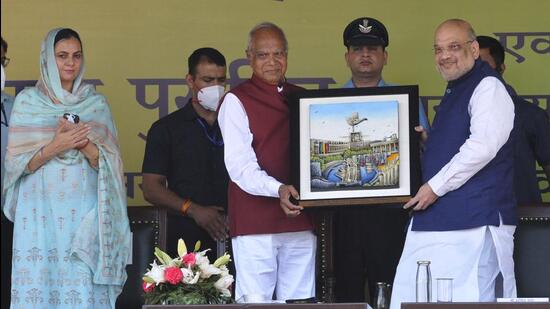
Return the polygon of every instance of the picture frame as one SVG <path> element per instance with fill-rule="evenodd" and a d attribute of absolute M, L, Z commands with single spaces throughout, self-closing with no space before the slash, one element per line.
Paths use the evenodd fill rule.
<path fill-rule="evenodd" d="M 338 89 L 306 90 L 289 95 L 291 145 L 291 171 L 292 183 L 300 194 L 299 205 L 304 207 L 329 206 L 362 205 L 405 203 L 415 194 L 420 186 L 420 177 L 419 146 L 420 134 L 413 128 L 419 124 L 419 91 L 416 85 Z"/>

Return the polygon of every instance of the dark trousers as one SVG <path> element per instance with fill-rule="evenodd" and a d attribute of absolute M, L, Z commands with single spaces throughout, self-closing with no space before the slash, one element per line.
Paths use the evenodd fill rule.
<path fill-rule="evenodd" d="M 374 297 L 377 282 L 384 282 L 392 284 L 397 266 L 402 252 L 406 234 L 406 227 L 409 217 L 407 212 L 401 208 L 401 205 L 372 205 L 343 207 L 337 210 L 334 216 L 334 259 L 335 285 L 335 297 L 337 302 L 362 302 L 366 300 L 370 302 Z M 365 286 L 368 282 L 369 299 L 366 299 Z"/>
<path fill-rule="evenodd" d="M 188 252 L 192 252 L 197 241 L 201 241 L 200 251 L 211 249 L 207 254 L 211 263 L 213 263 L 216 257 L 216 241 L 213 240 L 206 231 L 198 226 L 193 219 L 176 214 L 169 214 L 167 218 L 167 236 L 166 238 L 167 242 L 166 246 L 167 248 L 166 252 L 173 258 L 177 256 L 177 242 L 179 238 L 182 238 L 185 242 Z"/>

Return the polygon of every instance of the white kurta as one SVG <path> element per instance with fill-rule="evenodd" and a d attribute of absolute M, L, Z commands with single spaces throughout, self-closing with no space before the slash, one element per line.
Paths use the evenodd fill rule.
<path fill-rule="evenodd" d="M 218 120 L 224 143 L 224 159 L 228 173 L 232 181 L 238 185 L 244 191 L 252 195 L 274 197 L 279 198 L 278 190 L 282 183 L 268 174 L 259 166 L 257 157 L 252 146 L 253 135 L 250 129 L 248 117 L 244 108 L 239 98 L 232 93 L 227 93 L 218 113 Z"/>
<path fill-rule="evenodd" d="M 503 297 L 516 297 L 516 291 L 513 258 L 513 234 L 516 227 L 511 225 L 488 226 L 456 231 L 411 231 L 412 220 L 393 284 L 391 309 L 399 309 L 401 302 L 416 302 L 416 262 L 420 260 L 430 260 L 432 277 L 432 301 L 437 300 L 435 278 L 453 278 L 453 301 L 494 301 L 494 281 L 500 271 L 503 276 Z M 468 105 L 470 120 L 470 135 L 458 152 L 428 183 L 436 195 L 441 196 L 460 187 L 491 161 L 508 139 L 513 126 L 514 112 L 514 105 L 504 85 L 495 77 L 485 77 L 474 90 Z"/>

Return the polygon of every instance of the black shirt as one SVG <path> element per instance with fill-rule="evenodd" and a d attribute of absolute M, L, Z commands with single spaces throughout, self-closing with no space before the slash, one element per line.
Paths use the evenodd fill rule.
<path fill-rule="evenodd" d="M 523 99 L 517 96 L 512 96 L 515 107 L 515 113 L 514 128 L 511 134 L 514 141 L 514 148 L 515 164 L 514 168 L 515 178 L 515 190 L 518 203 L 538 203 L 542 202 L 541 193 L 539 189 L 539 180 L 537 176 L 536 165 L 535 160 L 542 166 L 550 165 L 550 124 L 548 116 L 546 112 L 538 106 Z"/>
<path fill-rule="evenodd" d="M 212 128 L 201 118 L 197 115 L 190 102 L 181 109 L 170 114 L 154 123 L 148 133 L 142 172 L 162 175 L 166 176 L 169 189 L 183 198 L 189 198 L 193 201 L 202 205 L 214 205 L 225 207 L 227 203 L 227 190 L 228 178 L 223 159 L 223 144 L 220 131 L 216 122 Z"/>
<path fill-rule="evenodd" d="M 189 198 L 194 202 L 204 206 L 214 206 L 227 207 L 227 197 L 228 175 L 224 165 L 223 150 L 223 144 L 219 127 L 216 122 L 212 127 L 204 120 L 198 116 L 189 101 L 184 107 L 172 113 L 153 123 L 148 133 L 142 171 L 144 173 L 157 174 L 166 176 L 169 189 L 184 199 Z M 179 215 L 169 215 L 167 242 L 168 252 L 173 254 L 178 238 L 183 237 L 188 248 L 193 248 L 195 241 L 201 240 L 203 250 L 209 248 L 215 253 L 216 249 L 215 244 L 206 231 L 198 227 L 193 219 Z"/>

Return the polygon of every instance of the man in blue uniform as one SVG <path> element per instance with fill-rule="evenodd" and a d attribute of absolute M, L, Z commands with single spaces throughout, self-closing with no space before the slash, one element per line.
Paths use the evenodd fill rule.
<path fill-rule="evenodd" d="M 395 274 L 395 270 L 404 240 L 403 233 L 408 217 L 406 213 L 402 211 L 400 205 L 383 206 L 377 205 L 360 206 L 340 208 L 334 215 L 335 227 L 335 271 L 336 285 L 335 289 L 337 301 L 342 302 L 362 302 L 374 295 L 377 282 L 391 282 Z M 388 53 L 389 37 L 386 27 L 379 21 L 370 17 L 362 17 L 354 20 L 348 24 L 343 33 L 343 43 L 346 48 L 345 59 L 351 73 L 351 78 L 342 88 L 382 87 L 392 86 L 382 78 L 382 72 L 388 60 Z M 427 116 L 422 104 L 419 105 L 419 123 L 427 131 L 429 127 Z M 360 270 L 349 273 L 350 268 Z"/>

